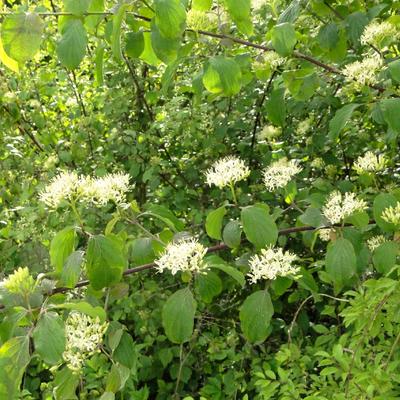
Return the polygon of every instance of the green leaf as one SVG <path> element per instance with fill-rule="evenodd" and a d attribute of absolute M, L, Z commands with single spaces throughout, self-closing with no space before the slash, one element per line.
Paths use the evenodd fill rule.
<path fill-rule="evenodd" d="M 294 28 L 293 24 L 287 22 L 280 24 L 273 27 L 271 34 L 271 38 L 274 49 L 281 55 L 286 57 L 291 54 L 297 42 L 296 36 L 296 32 Z"/>
<path fill-rule="evenodd" d="M 385 99 L 380 101 L 380 107 L 382 111 L 383 117 L 385 121 L 392 130 L 397 133 L 400 133 L 400 118 L 398 117 L 400 113 L 400 98 L 391 98 L 389 99 Z"/>
<path fill-rule="evenodd" d="M 196 277 L 196 285 L 200 295 L 202 299 L 205 303 L 211 303 L 214 297 L 218 296 L 222 291 L 222 282 L 219 276 L 215 273 L 211 271 L 207 271 L 207 273 L 203 274 L 198 274 Z"/>
<path fill-rule="evenodd" d="M 76 232 L 74 227 L 67 227 L 61 231 L 56 234 L 52 240 L 50 246 L 50 260 L 51 264 L 55 269 L 56 273 L 61 274 L 63 271 L 64 264 L 67 259 L 74 250 L 75 248 Z"/>
<path fill-rule="evenodd" d="M 66 20 L 62 28 L 62 35 L 60 40 L 57 45 L 57 54 L 61 64 L 67 68 L 72 70 L 77 68 L 85 55 L 87 43 L 87 34 L 82 22 L 81 19 L 71 17 Z"/>
<path fill-rule="evenodd" d="M 151 36 L 152 46 L 155 53 L 158 58 L 162 61 L 167 64 L 171 63 L 177 59 L 178 51 L 180 47 L 181 42 L 181 38 L 170 38 L 162 36 L 157 26 L 153 23 L 151 27 Z"/>
<path fill-rule="evenodd" d="M 113 359 L 131 370 L 137 362 L 138 355 L 135 346 L 134 342 L 131 336 L 127 332 L 123 332 L 121 339 L 118 345 L 113 354 Z"/>
<path fill-rule="evenodd" d="M 337 139 L 340 133 L 345 126 L 352 115 L 354 111 L 360 104 L 351 103 L 353 104 L 348 104 L 336 111 L 335 116 L 331 120 L 329 124 L 329 138 L 333 140 Z"/>
<path fill-rule="evenodd" d="M 223 259 L 215 255 L 210 255 L 205 259 L 206 263 L 209 268 L 214 268 L 222 271 L 234 279 L 241 287 L 245 287 L 245 278 L 242 272 L 238 270 L 238 269 L 227 264 L 225 262 Z"/>
<path fill-rule="evenodd" d="M 246 339 L 253 343 L 259 342 L 263 342 L 267 337 L 270 332 L 270 322 L 274 311 L 270 296 L 267 290 L 261 290 L 253 293 L 246 298 L 240 309 L 240 321 L 242 330 Z"/>
<path fill-rule="evenodd" d="M 336 286 L 343 287 L 349 280 L 349 279 L 355 275 L 357 269 L 356 264 L 356 255 L 353 246 L 349 240 L 342 238 L 340 238 L 328 245 L 325 262 L 326 264 L 326 271 Z"/>
<path fill-rule="evenodd" d="M 226 206 L 222 206 L 214 210 L 209 213 L 208 214 L 206 218 L 206 223 L 205 225 L 208 236 L 212 238 L 217 240 L 221 240 L 221 233 L 223 218 L 226 214 Z"/>
<path fill-rule="evenodd" d="M 184 230 L 185 224 L 172 213 L 169 209 L 164 206 L 159 205 L 155 204 L 151 204 L 147 209 L 146 214 L 149 214 L 159 219 L 168 225 L 173 231 L 178 232 Z"/>
<path fill-rule="evenodd" d="M 71 310 L 78 311 L 87 315 L 93 318 L 99 317 L 100 321 L 103 322 L 106 320 L 106 314 L 103 308 L 99 306 L 94 307 L 90 304 L 82 301 L 82 302 L 67 303 L 57 304 L 53 304 L 48 308 L 61 309 L 66 309 Z"/>
<path fill-rule="evenodd" d="M 110 392 L 115 393 L 123 389 L 128 378 L 130 374 L 130 369 L 123 365 L 119 364 L 113 364 L 110 372 L 107 378 L 106 385 L 106 392 Z"/>
<path fill-rule="evenodd" d="M 30 360 L 29 345 L 29 336 L 16 336 L 4 343 L 0 348 L 0 399 L 19 399 L 21 381 Z"/>
<path fill-rule="evenodd" d="M 62 358 L 65 347 L 65 331 L 63 322 L 60 316 L 54 312 L 45 312 L 40 318 L 33 332 L 33 335 L 35 350 L 42 359 L 45 362 L 50 365 L 56 365 Z"/>
<path fill-rule="evenodd" d="M 290 23 L 294 23 L 296 21 L 300 14 L 301 8 L 301 0 L 293 0 L 289 5 L 280 15 L 277 21 L 278 25 L 286 22 Z"/>
<path fill-rule="evenodd" d="M 115 398 L 115 394 L 113 392 L 109 392 L 107 391 L 106 393 L 105 391 L 99 399 L 100 400 L 114 400 Z"/>
<path fill-rule="evenodd" d="M 247 238 L 258 249 L 260 249 L 270 245 L 275 245 L 278 235 L 278 229 L 273 219 L 265 209 L 256 205 L 254 206 L 249 206 L 242 209 L 241 216 L 242 225 Z"/>
<path fill-rule="evenodd" d="M 154 52 L 151 41 L 151 33 L 149 32 L 145 32 L 143 33 L 144 45 L 144 49 L 141 55 L 140 56 L 141 59 L 147 63 L 153 66 L 158 66 L 161 62 L 157 57 L 155 53 Z"/>
<path fill-rule="evenodd" d="M 217 56 L 208 60 L 205 66 L 204 72 L 202 80 L 205 87 L 209 92 L 217 94 L 222 94 L 226 96 L 231 96 L 236 94 L 240 91 L 242 74 L 239 66 L 235 60 L 221 56 Z"/>
<path fill-rule="evenodd" d="M 111 38 L 111 46 L 113 55 L 117 61 L 122 61 L 121 44 L 121 27 L 124 16 L 127 9 L 128 5 L 123 3 L 119 7 L 113 18 L 113 28 Z"/>
<path fill-rule="evenodd" d="M 374 266 L 377 271 L 382 274 L 386 274 L 390 272 L 395 265 L 396 264 L 397 256 L 399 248 L 397 243 L 392 241 L 387 241 L 389 242 L 382 243 L 379 247 L 374 250 L 372 259 L 373 259 Z"/>
<path fill-rule="evenodd" d="M 242 232 L 240 224 L 238 221 L 231 221 L 224 227 L 222 235 L 223 241 L 225 244 L 231 248 L 238 248 L 241 242 L 241 234 Z"/>
<path fill-rule="evenodd" d="M 87 274 L 91 284 L 96 291 L 112 285 L 120 281 L 123 271 L 126 267 L 127 263 L 122 244 L 116 237 L 110 236 L 97 235 L 90 238 L 87 250 L 86 265 Z"/>
<path fill-rule="evenodd" d="M 196 10 L 203 11 L 207 11 L 211 9 L 212 4 L 212 0 L 193 0 L 192 4 L 192 8 Z"/>
<path fill-rule="evenodd" d="M 4 19 L 1 28 L 1 40 L 5 51 L 8 56 L 20 63 L 23 63 L 32 58 L 40 48 L 44 25 L 40 16 L 35 13 L 21 13 L 8 15 Z"/>
<path fill-rule="evenodd" d="M 155 257 L 154 250 L 152 245 L 153 241 L 151 238 L 138 238 L 133 241 L 131 245 L 131 252 L 130 252 L 132 260 L 134 264 L 139 265 L 149 263 L 153 261 Z"/>
<path fill-rule="evenodd" d="M 75 15 L 76 16 L 81 16 L 88 11 L 91 0 L 63 0 L 64 6 L 64 12 L 71 13 Z"/>
<path fill-rule="evenodd" d="M 265 105 L 265 109 L 267 114 L 268 119 L 274 124 L 277 125 L 284 126 L 286 117 L 285 88 L 279 88 L 272 91 Z"/>
<path fill-rule="evenodd" d="M 166 38 L 176 38 L 182 35 L 185 28 L 186 18 L 186 12 L 184 7 L 180 0 L 155 0 L 154 4 L 155 6 L 155 18 L 154 20 L 162 36 Z"/>
<path fill-rule="evenodd" d="M 169 297 L 163 308 L 162 315 L 162 321 L 166 335 L 171 342 L 179 344 L 186 342 L 189 340 L 193 332 L 194 324 L 194 317 L 197 305 L 189 288 L 184 288 L 176 292 Z"/>
<path fill-rule="evenodd" d="M 55 375 L 54 384 L 55 389 L 54 390 L 55 400 L 76 400 L 77 398 L 76 393 L 76 389 L 80 381 L 80 375 L 75 373 L 67 367 L 64 367 L 63 369 L 56 371 Z"/>
<path fill-rule="evenodd" d="M 396 197 L 391 194 L 386 193 L 382 193 L 375 197 L 373 205 L 373 212 L 374 218 L 378 226 L 385 232 L 392 232 L 396 230 L 396 226 L 395 225 L 384 220 L 381 216 L 383 211 L 390 206 L 395 207 L 397 203 Z"/>
<path fill-rule="evenodd" d="M 400 60 L 396 60 L 388 64 L 388 68 L 392 79 L 398 83 L 400 83 Z"/>
<path fill-rule="evenodd" d="M 83 261 L 84 253 L 81 251 L 76 251 L 69 255 L 64 264 L 60 279 L 62 286 L 70 288 L 74 288 L 78 281 L 81 274 L 81 268 Z"/>
<path fill-rule="evenodd" d="M 253 25 L 251 19 L 251 0 L 224 0 L 229 14 L 239 30 L 241 32 L 247 35 L 251 35 L 253 32 Z"/>
<path fill-rule="evenodd" d="M 285 85 L 294 98 L 298 100 L 305 101 L 312 97 L 319 86 L 320 85 L 320 81 L 317 74 L 312 69 L 306 68 L 308 69 L 301 69 L 286 71 L 282 74 Z"/>
<path fill-rule="evenodd" d="M 5 51 L 2 43 L 1 36 L 0 39 L 0 61 L 8 68 L 14 72 L 19 73 L 19 69 L 18 62 L 9 57 Z"/>
<path fill-rule="evenodd" d="M 128 32 L 126 36 L 126 38 L 125 51 L 128 56 L 132 58 L 139 58 L 142 53 L 143 53 L 145 44 L 144 41 L 144 36 L 142 31 L 138 31 L 140 32 Z"/>

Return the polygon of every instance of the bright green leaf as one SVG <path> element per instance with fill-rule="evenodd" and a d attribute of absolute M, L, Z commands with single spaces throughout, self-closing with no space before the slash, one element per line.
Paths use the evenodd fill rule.
<path fill-rule="evenodd" d="M 210 237 L 217 240 L 221 240 L 221 233 L 223 217 L 225 216 L 226 212 L 226 208 L 227 207 L 223 206 L 212 211 L 207 215 L 205 227 L 206 227 L 206 231 L 209 237 Z"/>

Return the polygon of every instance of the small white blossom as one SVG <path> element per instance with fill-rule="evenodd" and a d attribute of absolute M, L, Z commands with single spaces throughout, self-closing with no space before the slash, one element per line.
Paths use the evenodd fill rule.
<path fill-rule="evenodd" d="M 362 45 L 366 45 L 371 44 L 375 46 L 379 47 L 382 41 L 386 38 L 390 38 L 395 39 L 399 34 L 394 25 L 387 21 L 381 22 L 373 21 L 366 26 L 363 32 L 360 40 Z"/>
<path fill-rule="evenodd" d="M 259 141 L 266 140 L 270 140 L 280 136 L 281 132 L 282 132 L 281 128 L 273 126 L 274 125 L 266 125 L 268 126 L 264 126 L 262 130 L 258 133 L 257 137 Z"/>
<path fill-rule="evenodd" d="M 393 224 L 397 226 L 400 226 L 400 202 L 396 202 L 398 203 L 394 206 L 391 206 L 384 209 L 381 216 L 383 220 L 384 220 L 389 223 Z"/>
<path fill-rule="evenodd" d="M 364 58 L 362 61 L 357 61 L 346 65 L 342 71 L 348 82 L 355 84 L 355 87 L 360 88 L 366 85 L 373 85 L 377 83 L 377 74 L 384 68 L 382 59 L 378 55 L 375 55 Z"/>
<path fill-rule="evenodd" d="M 264 54 L 263 59 L 264 63 L 272 69 L 275 69 L 282 65 L 286 63 L 286 58 L 282 57 L 277 53 L 273 51 L 271 51 Z"/>
<path fill-rule="evenodd" d="M 385 168 L 387 160 L 383 155 L 376 155 L 371 151 L 369 151 L 364 154 L 366 155 L 358 157 L 358 158 L 354 164 L 354 168 L 358 174 L 369 172 L 377 172 L 381 171 Z"/>
<path fill-rule="evenodd" d="M 66 346 L 63 357 L 69 368 L 74 371 L 79 371 L 84 366 L 85 360 L 99 350 L 99 346 L 102 342 L 103 336 L 108 326 L 108 322 L 101 323 L 99 317 L 93 318 L 76 311 L 70 313 L 66 321 L 65 327 L 66 341 Z"/>
<path fill-rule="evenodd" d="M 372 252 L 382 244 L 386 242 L 387 241 L 385 237 L 382 235 L 376 235 L 378 236 L 374 236 L 367 240 L 367 245 L 370 251 Z"/>
<path fill-rule="evenodd" d="M 293 266 L 292 263 L 297 259 L 296 255 L 289 252 L 285 252 L 280 248 L 269 247 L 269 248 L 261 250 L 261 255 L 256 255 L 250 259 L 250 270 L 248 274 L 252 283 L 256 283 L 260 279 L 273 280 L 280 276 L 296 275 L 299 271 L 299 267 Z"/>
<path fill-rule="evenodd" d="M 330 194 L 326 203 L 322 210 L 325 217 L 329 220 L 331 224 L 337 224 L 344 220 L 347 217 L 351 216 L 354 212 L 359 211 L 364 211 L 367 207 L 367 203 L 363 200 L 357 199 L 355 193 L 347 193 L 343 196 L 339 191 L 335 191 Z"/>
<path fill-rule="evenodd" d="M 86 184 L 81 187 L 83 197 L 94 204 L 102 206 L 106 204 L 110 201 L 119 204 L 126 202 L 126 194 L 130 189 L 129 179 L 130 179 L 128 174 L 118 173 L 113 174 L 108 174 L 103 177 L 95 179 L 87 179 Z"/>
<path fill-rule="evenodd" d="M 298 174 L 302 169 L 295 160 L 288 160 L 285 158 L 283 158 L 275 162 L 274 162 L 264 170 L 264 183 L 268 190 L 272 191 L 278 188 L 283 188 L 290 182 L 294 175 Z"/>
<path fill-rule="evenodd" d="M 78 189 L 80 185 L 80 177 L 74 172 L 62 172 L 56 176 L 52 179 L 50 183 L 44 190 L 39 193 L 39 199 L 47 205 L 48 207 L 56 209 L 64 200 L 68 201 L 72 199 L 77 196 Z"/>
<path fill-rule="evenodd" d="M 323 159 L 318 157 L 313 160 L 310 165 L 311 167 L 317 169 L 321 169 L 325 167 L 325 163 L 324 163 Z"/>
<path fill-rule="evenodd" d="M 169 270 L 174 275 L 179 271 L 188 271 L 196 273 L 200 272 L 206 268 L 203 259 L 207 251 L 205 247 L 195 239 L 191 238 L 180 239 L 178 242 L 172 242 L 168 244 L 164 252 L 159 259 L 155 261 L 156 267 L 159 272 L 163 272 L 165 270 Z"/>
<path fill-rule="evenodd" d="M 319 232 L 319 236 L 322 241 L 326 241 L 327 242 L 331 240 L 333 235 L 335 234 L 335 230 L 333 229 L 320 229 Z"/>
<path fill-rule="evenodd" d="M 252 0 L 251 3 L 253 9 L 256 10 L 260 9 L 261 8 L 266 4 L 267 4 L 267 0 Z"/>
<path fill-rule="evenodd" d="M 29 294 L 34 290 L 35 286 L 35 282 L 30 273 L 27 267 L 22 268 L 20 267 L 5 279 L 1 282 L 1 286 L 5 287 L 10 293 L 25 295 Z"/>
<path fill-rule="evenodd" d="M 210 169 L 206 171 L 206 181 L 209 186 L 213 185 L 213 184 L 220 188 L 227 186 L 239 181 L 246 179 L 250 174 L 250 169 L 245 165 L 244 161 L 236 157 L 228 156 L 216 162 Z"/>

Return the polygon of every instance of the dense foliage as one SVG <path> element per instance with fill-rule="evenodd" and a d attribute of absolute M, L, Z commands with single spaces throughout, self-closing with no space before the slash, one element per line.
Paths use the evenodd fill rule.
<path fill-rule="evenodd" d="M 400 357 L 399 270 L 400 206 L 398 137 L 400 133 L 400 4 L 392 0 L 46 0 L 36 1 L 0 0 L 0 268 L 0 399 L 161 399 L 391 400 L 400 398 Z"/>

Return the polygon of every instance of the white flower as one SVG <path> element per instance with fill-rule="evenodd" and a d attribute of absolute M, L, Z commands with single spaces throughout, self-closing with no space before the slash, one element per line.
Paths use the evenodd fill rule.
<path fill-rule="evenodd" d="M 192 9 L 187 12 L 186 24 L 189 29 L 193 29 L 195 31 L 204 30 L 208 30 L 212 29 L 217 22 L 213 15 L 199 10 Z"/>
<path fill-rule="evenodd" d="M 274 125 L 266 125 L 268 126 L 264 126 L 262 130 L 259 132 L 257 136 L 259 141 L 266 140 L 270 140 L 277 137 L 281 134 L 282 131 L 281 128 L 273 126 Z"/>
<path fill-rule="evenodd" d="M 360 40 L 362 45 L 366 45 L 371 44 L 375 46 L 379 47 L 382 41 L 386 38 L 390 38 L 395 39 L 399 34 L 394 25 L 386 21 L 382 22 L 373 21 L 366 26 L 363 32 Z"/>
<path fill-rule="evenodd" d="M 34 290 L 35 284 L 34 280 L 30 274 L 28 267 L 21 268 L 21 266 L 5 279 L 1 282 L 1 286 L 5 287 L 9 292 L 17 294 L 26 295 L 30 293 Z"/>
<path fill-rule="evenodd" d="M 261 279 L 273 280 L 280 276 L 296 275 L 300 268 L 292 265 L 292 264 L 297 258 L 297 256 L 288 252 L 283 252 L 282 248 L 277 248 L 269 247 L 269 248 L 261 250 L 261 255 L 256 255 L 250 259 L 250 271 L 248 274 L 252 283 L 255 283 Z"/>
<path fill-rule="evenodd" d="M 265 53 L 263 57 L 264 63 L 272 69 L 275 69 L 282 65 L 286 63 L 286 58 L 279 56 L 279 54 L 273 51 L 272 51 Z"/>
<path fill-rule="evenodd" d="M 342 72 L 346 78 L 349 83 L 353 83 L 358 88 L 367 85 L 372 85 L 377 83 L 377 73 L 384 68 L 382 59 L 378 55 L 374 55 L 365 58 L 361 61 L 357 61 L 349 64 L 345 66 Z"/>
<path fill-rule="evenodd" d="M 210 169 L 206 171 L 206 180 L 207 184 L 211 186 L 213 184 L 220 188 L 227 186 L 247 178 L 250 174 L 250 169 L 245 165 L 244 161 L 236 157 L 228 156 L 216 162 Z"/>
<path fill-rule="evenodd" d="M 355 193 L 345 193 L 344 197 L 339 191 L 335 191 L 330 194 L 326 203 L 322 210 L 325 217 L 329 220 L 331 224 L 338 224 L 347 217 L 352 215 L 355 211 L 364 211 L 367 207 L 367 203 L 363 200 L 357 199 Z"/>
<path fill-rule="evenodd" d="M 325 164 L 322 158 L 317 157 L 311 162 L 310 166 L 313 168 L 317 169 L 321 169 L 325 167 Z"/>
<path fill-rule="evenodd" d="M 335 230 L 333 229 L 320 229 L 319 232 L 319 236 L 322 241 L 326 241 L 327 242 L 331 240 L 333 235 L 335 234 Z"/>
<path fill-rule="evenodd" d="M 102 206 L 106 204 L 110 201 L 119 204 L 126 202 L 126 194 L 130 189 L 129 180 L 130 178 L 128 174 L 118 173 L 113 174 L 108 174 L 103 177 L 95 179 L 87 178 L 85 184 L 81 187 L 83 199 L 84 198 L 96 205 Z"/>
<path fill-rule="evenodd" d="M 366 155 L 358 157 L 358 158 L 354 164 L 354 168 L 359 175 L 366 172 L 376 172 L 381 171 L 385 168 L 387 160 L 383 155 L 376 155 L 371 151 L 369 151 L 364 154 Z"/>
<path fill-rule="evenodd" d="M 77 194 L 80 183 L 80 177 L 74 172 L 61 172 L 51 180 L 50 184 L 42 191 L 39 194 L 39 199 L 47 205 L 48 207 L 56 209 L 64 200 L 70 200 L 74 198 Z"/>
<path fill-rule="evenodd" d="M 207 266 L 203 263 L 203 259 L 207 251 L 205 247 L 195 239 L 191 238 L 185 238 L 175 242 L 169 243 L 161 257 L 155 261 L 156 267 L 159 272 L 163 272 L 165 269 L 170 270 L 174 276 L 179 271 L 199 272 Z"/>
<path fill-rule="evenodd" d="M 376 235 L 378 236 L 374 236 L 367 240 L 367 245 L 370 251 L 372 252 L 382 244 L 386 242 L 387 241 L 385 237 L 382 235 Z"/>
<path fill-rule="evenodd" d="M 396 206 L 391 206 L 384 209 L 381 216 L 383 220 L 384 220 L 389 223 L 393 224 L 397 226 L 400 226 L 400 202 L 397 202 Z"/>
<path fill-rule="evenodd" d="M 261 8 L 266 4 L 267 4 L 267 0 L 251 0 L 251 4 L 253 9 L 256 10 L 260 9 Z"/>
<path fill-rule="evenodd" d="M 283 188 L 290 182 L 294 175 L 298 174 L 302 169 L 294 159 L 289 161 L 285 157 L 273 163 L 264 170 L 264 183 L 268 190 L 272 191 L 278 188 Z"/>
<path fill-rule="evenodd" d="M 74 371 L 78 371 L 83 367 L 85 360 L 96 352 L 102 342 L 103 336 L 108 326 L 108 322 L 101 323 L 99 317 L 93 318 L 78 312 L 71 312 L 68 317 L 65 324 L 66 342 L 66 346 L 63 357 L 69 368 Z"/>

